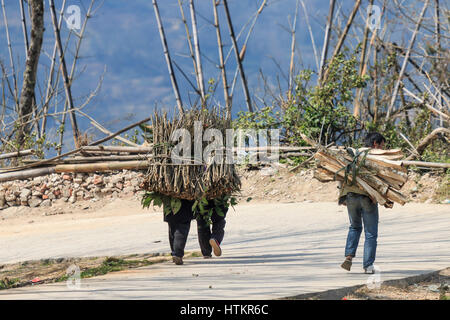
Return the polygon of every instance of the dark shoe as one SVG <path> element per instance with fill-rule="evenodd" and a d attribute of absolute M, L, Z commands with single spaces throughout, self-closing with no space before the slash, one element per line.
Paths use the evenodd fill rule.
<path fill-rule="evenodd" d="M 212 258 L 212 255 L 207 255 L 209 256 L 203 256 L 204 259 L 208 259 Z"/>
<path fill-rule="evenodd" d="M 222 250 L 221 250 L 219 242 L 217 240 L 212 238 L 209 241 L 210 244 L 213 249 L 213 251 L 216 256 L 220 256 L 222 254 Z"/>
<path fill-rule="evenodd" d="M 348 259 L 345 259 L 345 260 L 341 265 L 342 268 L 348 271 L 350 271 L 352 264 L 352 260 Z"/>
<path fill-rule="evenodd" d="M 181 265 L 183 264 L 183 260 L 182 257 L 173 256 L 173 262 L 177 265 Z"/>

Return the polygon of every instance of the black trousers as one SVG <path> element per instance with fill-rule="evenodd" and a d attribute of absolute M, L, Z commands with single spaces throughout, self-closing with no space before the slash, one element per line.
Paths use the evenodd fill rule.
<path fill-rule="evenodd" d="M 190 228 L 191 220 L 187 221 L 174 223 L 168 222 L 169 234 L 169 240 L 171 251 L 172 256 L 183 257 L 184 255 L 184 251 L 188 236 Z"/>
<path fill-rule="evenodd" d="M 212 248 L 209 242 L 210 239 L 214 239 L 218 241 L 219 245 L 223 240 L 225 232 L 224 230 L 226 222 L 225 218 L 226 214 L 225 212 L 223 216 L 219 216 L 215 211 L 211 217 L 212 225 L 208 225 L 206 221 L 200 216 L 196 217 L 197 223 L 198 239 L 201 251 L 203 256 L 210 256 L 212 252 Z"/>

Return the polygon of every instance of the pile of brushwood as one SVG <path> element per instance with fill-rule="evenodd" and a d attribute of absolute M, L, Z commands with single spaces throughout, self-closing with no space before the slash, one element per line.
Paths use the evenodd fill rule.
<path fill-rule="evenodd" d="M 315 170 L 314 177 L 322 182 L 337 180 L 342 181 L 349 185 L 355 185 L 366 191 L 371 199 L 388 208 L 392 208 L 394 202 L 403 205 L 407 202 L 407 198 L 399 191 L 408 179 L 407 169 L 403 166 L 401 161 L 395 161 L 404 157 L 400 149 L 385 150 L 365 148 L 358 149 L 341 147 L 327 148 L 316 143 L 304 136 L 305 141 L 316 146 L 317 150 L 314 157 L 317 161 L 317 169 Z"/>
<path fill-rule="evenodd" d="M 236 199 L 232 196 L 241 189 L 241 182 L 232 161 L 226 161 L 226 130 L 232 126 L 224 114 L 214 108 L 210 110 L 194 108 L 181 114 L 175 115 L 170 119 L 166 113 L 156 112 L 151 120 L 153 147 L 148 169 L 143 184 L 145 192 L 142 201 L 142 206 L 148 207 L 152 204 L 158 206 L 163 206 L 164 214 L 177 213 L 181 205 L 180 199 L 191 200 L 195 201 L 193 209 L 204 216 L 208 222 L 214 209 L 220 214 L 222 207 L 236 204 Z M 207 136 L 214 138 L 212 142 L 208 141 Z M 205 158 L 206 153 L 210 156 Z"/>

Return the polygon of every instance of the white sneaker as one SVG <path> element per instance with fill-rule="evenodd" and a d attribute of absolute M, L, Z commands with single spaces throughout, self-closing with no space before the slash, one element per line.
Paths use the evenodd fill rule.
<path fill-rule="evenodd" d="M 365 270 L 365 274 L 373 274 L 375 273 L 375 269 L 373 265 L 372 265 L 368 266 L 368 267 L 363 270 Z"/>

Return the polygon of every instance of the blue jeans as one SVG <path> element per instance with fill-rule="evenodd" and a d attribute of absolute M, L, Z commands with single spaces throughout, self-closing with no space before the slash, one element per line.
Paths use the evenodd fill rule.
<path fill-rule="evenodd" d="M 348 193 L 346 197 L 346 202 L 350 223 L 345 250 L 345 256 L 355 256 L 363 226 L 364 225 L 365 238 L 363 260 L 363 268 L 366 268 L 373 264 L 375 260 L 377 244 L 379 215 L 378 212 L 378 205 L 372 201 L 369 197 L 363 195 L 352 193 Z"/>

